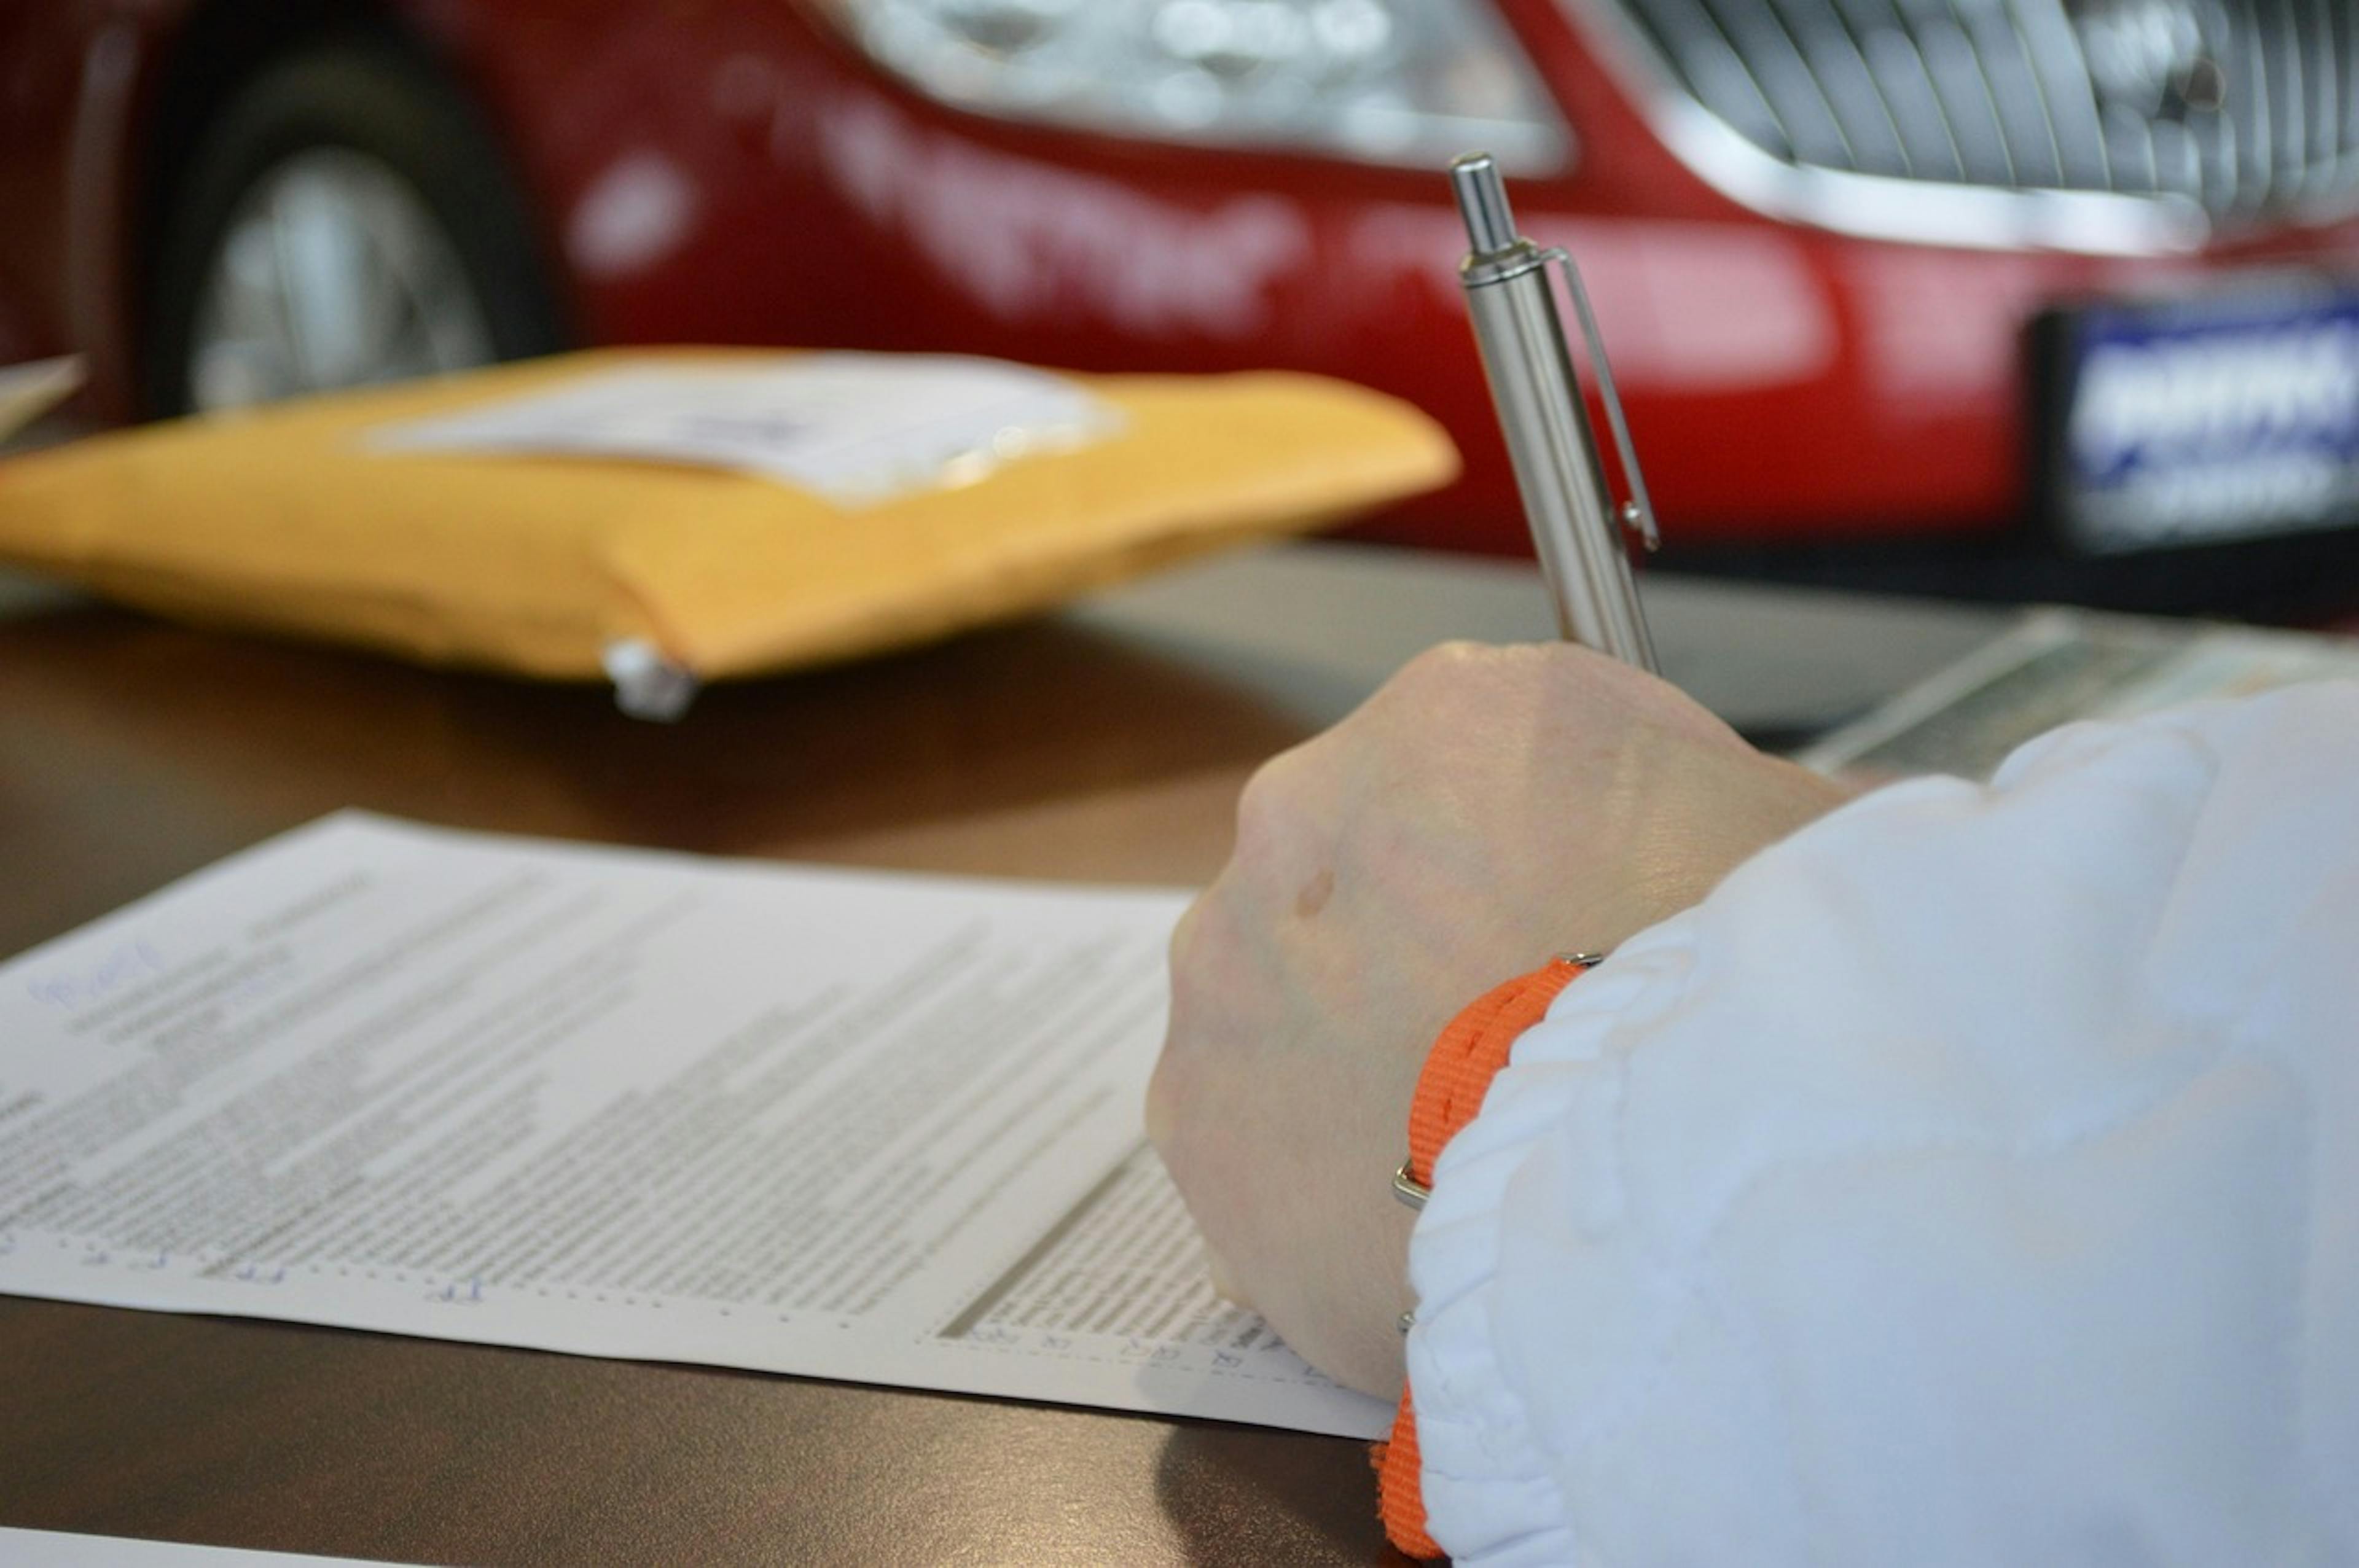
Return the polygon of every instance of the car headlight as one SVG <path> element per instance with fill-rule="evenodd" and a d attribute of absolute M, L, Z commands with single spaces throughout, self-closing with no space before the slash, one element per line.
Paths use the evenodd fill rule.
<path fill-rule="evenodd" d="M 821 0 L 864 52 L 931 97 L 976 112 L 1169 140 L 1319 151 L 1368 161 L 1428 167 L 1474 146 L 1485 147 L 1517 172 L 1548 173 L 1564 165 L 1571 136 L 1509 32 L 1482 0 Z"/>

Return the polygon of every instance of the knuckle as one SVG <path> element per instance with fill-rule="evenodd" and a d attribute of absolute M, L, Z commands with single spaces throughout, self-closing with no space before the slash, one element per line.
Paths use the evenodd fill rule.
<path fill-rule="evenodd" d="M 1217 998 L 1227 957 L 1214 905 L 1226 883 L 1225 879 L 1197 899 L 1181 916 L 1173 932 L 1169 949 L 1169 1012 L 1162 1060 L 1168 1064 L 1182 1060 L 1200 1051 L 1206 1020 L 1216 1013 L 1212 1002 Z"/>
<path fill-rule="evenodd" d="M 1261 764 L 1248 779 L 1240 793 L 1236 816 L 1237 852 L 1241 856 L 1256 855 L 1285 836 L 1287 822 L 1295 815 L 1294 800 L 1299 766 L 1299 750 L 1284 752 Z"/>
<path fill-rule="evenodd" d="M 1484 679 L 1507 651 L 1466 640 L 1451 640 L 1430 646 L 1409 660 L 1386 685 L 1385 695 L 1422 707 L 1446 706 L 1459 699 L 1462 693 Z"/>
<path fill-rule="evenodd" d="M 1188 968 L 1198 944 L 1205 903 L 1209 893 L 1199 895 L 1182 913 L 1174 925 L 1167 948 L 1167 962 L 1175 980 Z"/>
<path fill-rule="evenodd" d="M 1175 1090 L 1171 1054 L 1168 1045 L 1149 1078 L 1145 1103 L 1145 1130 L 1149 1142 L 1159 1152 L 1169 1152 L 1176 1122 Z"/>
<path fill-rule="evenodd" d="M 1428 670 L 1443 678 L 1459 679 L 1494 665 L 1501 660 L 1513 654 L 1512 648 L 1464 639 L 1450 639 L 1435 645 L 1420 656 Z"/>
<path fill-rule="evenodd" d="M 1456 679 L 1478 661 L 1484 649 L 1480 645 L 1462 639 L 1453 639 L 1431 645 L 1412 657 L 1397 675 L 1394 685 L 1408 687 L 1419 687 Z"/>

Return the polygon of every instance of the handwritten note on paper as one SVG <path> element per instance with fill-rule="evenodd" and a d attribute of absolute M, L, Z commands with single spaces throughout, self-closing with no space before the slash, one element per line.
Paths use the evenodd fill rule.
<path fill-rule="evenodd" d="M 799 870 L 465 835 L 346 813 L 282 837 L 0 968 L 0 1290 L 62 1299 L 254 1315 L 597 1355 L 657 1358 L 1377 1435 L 1389 1412 L 1319 1378 L 1255 1318 L 1212 1295 L 1185 1211 L 1140 1138 L 1139 1109 L 1164 1012 L 1163 952 L 1178 895 Z"/>

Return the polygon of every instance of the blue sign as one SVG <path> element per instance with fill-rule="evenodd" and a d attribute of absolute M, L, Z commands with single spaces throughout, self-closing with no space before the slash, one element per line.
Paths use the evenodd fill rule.
<path fill-rule="evenodd" d="M 2061 446 L 2062 515 L 2067 535 L 2082 549 L 2105 552 L 2279 534 L 2333 525 L 2359 515 L 2359 292 L 2307 287 L 2274 294 L 2162 305 L 2100 307 L 2071 320 Z"/>

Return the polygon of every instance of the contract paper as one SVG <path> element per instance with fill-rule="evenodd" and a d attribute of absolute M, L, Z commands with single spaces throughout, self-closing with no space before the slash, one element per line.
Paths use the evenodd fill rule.
<path fill-rule="evenodd" d="M 0 1527 L 0 1563 L 36 1565 L 39 1568 L 344 1568 L 362 1560 L 180 1543 Z"/>
<path fill-rule="evenodd" d="M 234 1314 L 601 1356 L 655 1358 L 1376 1436 L 1389 1411 L 1310 1370 L 1256 1318 L 1211 1293 L 1192 1227 L 1140 1131 L 1140 1109 L 1165 1012 L 1164 953 L 1178 894 L 791 869 L 463 834 L 345 813 L 275 839 L 0 968 L 0 1292 L 136 1307 Z"/>

